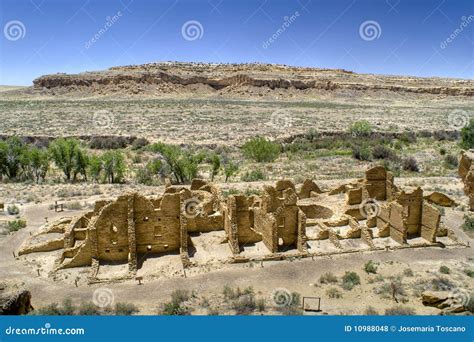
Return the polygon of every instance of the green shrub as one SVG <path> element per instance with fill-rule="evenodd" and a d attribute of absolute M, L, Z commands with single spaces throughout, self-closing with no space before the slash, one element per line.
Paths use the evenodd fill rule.
<path fill-rule="evenodd" d="M 291 300 L 289 304 L 282 307 L 279 307 L 276 309 L 284 315 L 290 316 L 297 315 L 302 315 L 303 311 L 301 307 L 301 296 L 300 294 L 296 292 L 292 292 L 291 295 Z"/>
<path fill-rule="evenodd" d="M 80 210 L 84 207 L 83 206 L 79 201 L 71 201 L 73 202 L 68 202 L 64 204 L 64 206 L 66 209 L 73 210 Z"/>
<path fill-rule="evenodd" d="M 78 313 L 80 315 L 92 316 L 97 315 L 101 315 L 102 312 L 101 311 L 98 307 L 91 302 L 84 302 L 79 306 Z"/>
<path fill-rule="evenodd" d="M 189 315 L 190 313 L 187 307 L 184 306 L 179 303 L 172 302 L 164 303 L 160 311 L 161 316 L 162 315 L 168 315 L 166 316 L 175 315 L 180 316 Z"/>
<path fill-rule="evenodd" d="M 107 136 L 103 137 L 99 136 L 96 136 L 91 139 L 89 143 L 89 147 L 92 149 L 102 149 L 106 150 L 117 149 L 121 149 L 126 148 L 130 141 L 129 142 L 130 139 L 126 137 L 120 136 Z"/>
<path fill-rule="evenodd" d="M 377 145 L 373 148 L 372 153 L 373 158 L 378 159 L 390 159 L 394 157 L 394 153 L 393 150 L 383 145 Z"/>
<path fill-rule="evenodd" d="M 253 171 L 248 171 L 243 175 L 241 177 L 241 181 L 246 182 L 251 182 L 265 180 L 266 178 L 264 173 L 260 170 L 251 170 Z"/>
<path fill-rule="evenodd" d="M 338 280 L 336 276 L 330 272 L 327 272 L 320 276 L 319 282 L 322 284 L 338 283 L 337 282 Z"/>
<path fill-rule="evenodd" d="M 142 148 L 148 145 L 149 145 L 149 141 L 147 139 L 143 138 L 138 138 L 134 140 L 132 144 L 132 148 L 133 150 L 137 150 Z"/>
<path fill-rule="evenodd" d="M 20 212 L 19 208 L 15 205 L 11 205 L 7 207 L 7 213 L 10 215 L 18 215 Z"/>
<path fill-rule="evenodd" d="M 414 309 L 408 307 L 398 306 L 394 306 L 385 310 L 385 315 L 409 315 L 414 315 L 416 314 Z"/>
<path fill-rule="evenodd" d="M 346 290 L 352 290 L 355 286 L 360 284 L 360 278 L 358 274 L 354 272 L 346 272 L 343 277 L 342 280 L 342 287 Z"/>
<path fill-rule="evenodd" d="M 26 227 L 27 224 L 25 220 L 24 220 L 18 219 L 20 220 L 15 220 L 7 222 L 7 227 L 10 232 L 14 232 Z"/>
<path fill-rule="evenodd" d="M 174 291 L 173 291 L 171 295 L 171 300 L 174 302 L 181 303 L 186 301 L 189 300 L 190 296 L 190 295 L 189 291 L 185 290 L 178 289 Z"/>
<path fill-rule="evenodd" d="M 461 141 L 460 145 L 465 149 L 470 149 L 474 148 L 474 117 L 472 120 L 471 118 L 469 124 L 461 129 Z"/>
<path fill-rule="evenodd" d="M 371 306 L 367 306 L 364 312 L 364 315 L 371 315 L 371 316 L 375 315 L 379 315 L 378 311 L 374 308 Z"/>
<path fill-rule="evenodd" d="M 444 265 L 443 265 L 439 268 L 439 272 L 445 274 L 450 274 L 450 268 Z"/>
<path fill-rule="evenodd" d="M 373 129 L 372 125 L 367 121 L 365 120 L 361 120 L 355 122 L 350 126 L 348 130 L 354 137 L 358 137 L 363 136 L 365 137 L 370 136 L 371 132 L 372 134 Z"/>
<path fill-rule="evenodd" d="M 411 268 L 407 268 L 403 271 L 403 275 L 409 277 L 413 277 L 414 275 L 414 273 L 412 269 Z"/>
<path fill-rule="evenodd" d="M 415 143 L 416 141 L 416 134 L 412 131 L 405 131 L 399 136 L 399 140 L 404 143 L 408 145 L 408 144 Z"/>
<path fill-rule="evenodd" d="M 403 160 L 403 164 L 402 165 L 404 170 L 407 171 L 416 172 L 420 172 L 420 167 L 417 161 L 414 157 L 408 157 Z"/>
<path fill-rule="evenodd" d="M 247 315 L 253 312 L 257 307 L 254 294 L 253 293 L 249 293 L 247 294 L 243 294 L 237 298 L 232 302 L 232 307 L 238 315 Z"/>
<path fill-rule="evenodd" d="M 266 309 L 266 302 L 264 298 L 260 298 L 256 300 L 256 301 L 257 310 L 260 312 L 264 312 Z"/>
<path fill-rule="evenodd" d="M 32 314 L 37 315 L 53 316 L 62 315 L 62 311 L 58 304 L 59 303 L 52 303 L 46 306 L 42 307 L 41 307 L 32 311 Z"/>
<path fill-rule="evenodd" d="M 462 224 L 462 228 L 466 233 L 470 234 L 474 234 L 474 216 L 464 215 L 464 223 Z"/>
<path fill-rule="evenodd" d="M 342 294 L 337 288 L 333 287 L 328 289 L 327 289 L 326 293 L 329 298 L 342 298 L 343 295 Z"/>
<path fill-rule="evenodd" d="M 163 315 L 189 315 L 190 313 L 189 309 L 183 305 L 183 302 L 187 301 L 190 297 L 189 291 L 179 289 L 172 292 L 171 297 L 171 301 L 162 305 L 160 312 Z"/>
<path fill-rule="evenodd" d="M 373 274 L 377 273 L 377 268 L 378 268 L 377 264 L 376 264 L 371 260 L 369 260 L 364 266 L 364 268 L 365 272 L 369 273 L 373 273 Z"/>
<path fill-rule="evenodd" d="M 247 141 L 242 147 L 244 156 L 249 159 L 253 160 L 257 162 L 272 162 L 277 159 L 280 153 L 280 145 L 274 142 L 268 140 L 263 137 L 254 137 Z"/>
<path fill-rule="evenodd" d="M 464 269 L 463 271 L 468 277 L 473 278 L 474 278 L 474 270 L 470 269 Z"/>
<path fill-rule="evenodd" d="M 115 315 L 119 315 L 126 316 L 132 315 L 135 313 L 139 312 L 138 308 L 133 304 L 131 303 L 116 303 L 114 310 Z"/>
<path fill-rule="evenodd" d="M 230 285 L 225 285 L 223 290 L 223 294 L 225 299 L 232 299 L 236 298 L 236 295 L 234 289 L 229 286 Z"/>
<path fill-rule="evenodd" d="M 449 154 L 445 156 L 444 161 L 446 165 L 448 168 L 453 169 L 458 167 L 458 159 L 455 155 L 451 154 Z"/>
<path fill-rule="evenodd" d="M 372 160 L 372 155 L 370 150 L 368 146 L 364 145 L 354 145 L 352 148 L 352 157 L 358 160 L 364 161 L 368 161 Z"/>

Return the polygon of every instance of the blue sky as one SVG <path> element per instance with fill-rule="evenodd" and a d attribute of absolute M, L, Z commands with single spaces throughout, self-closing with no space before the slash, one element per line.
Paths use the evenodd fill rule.
<path fill-rule="evenodd" d="M 262 62 L 326 68 L 340 68 L 365 73 L 466 78 L 472 79 L 474 74 L 474 0 L 247 0 L 0 0 L 0 23 L 2 29 L 0 39 L 0 84 L 17 85 L 30 85 L 33 79 L 44 74 L 61 72 L 72 73 L 103 69 L 113 66 L 165 61 L 239 62 Z M 183 33 L 183 26 L 191 28 Z"/>

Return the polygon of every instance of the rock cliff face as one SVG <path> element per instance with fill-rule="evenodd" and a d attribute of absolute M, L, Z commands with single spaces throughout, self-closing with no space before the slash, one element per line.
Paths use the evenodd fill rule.
<path fill-rule="evenodd" d="M 434 78 L 421 78 L 356 74 L 346 70 L 293 67 L 280 65 L 258 64 L 213 64 L 191 63 L 153 63 L 134 66 L 116 67 L 103 71 L 82 73 L 73 75 L 67 74 L 58 74 L 41 76 L 33 81 L 34 85 L 33 91 L 51 91 L 57 94 L 61 94 L 73 91 L 78 91 L 94 94 L 101 94 L 119 92 L 134 94 L 141 94 L 172 93 L 178 91 L 192 90 L 193 93 L 201 93 L 224 92 L 228 94 L 241 93 L 242 89 L 255 88 L 260 88 L 303 91 L 313 89 L 323 91 L 345 90 L 354 92 L 383 91 L 403 93 L 433 94 L 451 96 L 474 96 L 474 81 L 469 80 Z"/>

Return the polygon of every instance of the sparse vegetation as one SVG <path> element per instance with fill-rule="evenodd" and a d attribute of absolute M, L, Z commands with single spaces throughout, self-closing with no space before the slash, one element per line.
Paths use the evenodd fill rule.
<path fill-rule="evenodd" d="M 367 121 L 365 120 L 361 120 L 353 123 L 348 129 L 349 133 L 353 135 L 353 137 L 368 137 L 372 133 L 373 129 L 372 125 Z"/>
<path fill-rule="evenodd" d="M 450 268 L 444 265 L 443 265 L 439 268 L 439 272 L 443 274 L 450 274 Z"/>
<path fill-rule="evenodd" d="M 18 215 L 20 212 L 19 208 L 15 205 L 9 205 L 7 208 L 7 213 L 10 215 Z"/>
<path fill-rule="evenodd" d="M 411 315 L 415 315 L 416 313 L 414 309 L 408 307 L 400 306 L 394 306 L 385 310 L 385 315 L 392 315 L 390 316 L 399 315 L 406 316 Z"/>
<path fill-rule="evenodd" d="M 470 215 L 466 214 L 465 216 L 464 214 L 464 223 L 462 224 L 462 228 L 468 235 L 473 236 L 474 236 L 474 217 Z"/>
<path fill-rule="evenodd" d="M 461 140 L 460 144 L 462 148 L 469 149 L 474 148 L 474 119 L 470 119 L 469 124 L 461 129 Z"/>
<path fill-rule="evenodd" d="M 365 272 L 369 274 L 369 273 L 373 273 L 373 274 L 377 273 L 377 268 L 378 268 L 377 264 L 376 264 L 371 260 L 369 260 L 364 266 L 364 268 Z"/>
<path fill-rule="evenodd" d="M 408 157 L 403 160 L 403 170 L 414 172 L 420 172 L 420 167 L 417 160 L 413 157 Z"/>
<path fill-rule="evenodd" d="M 473 278 L 474 278 L 474 270 L 470 269 L 465 269 L 463 270 L 464 274 L 466 274 L 468 277 Z"/>
<path fill-rule="evenodd" d="M 23 228 L 25 228 L 27 224 L 25 220 L 17 219 L 19 220 L 8 221 L 7 224 L 7 228 L 9 231 L 10 232 L 15 232 Z"/>
<path fill-rule="evenodd" d="M 364 312 L 364 315 L 379 315 L 378 311 L 374 308 L 371 306 L 367 306 Z"/>
<path fill-rule="evenodd" d="M 79 306 L 75 305 L 74 304 L 71 299 L 66 299 L 60 304 L 54 303 L 41 307 L 30 312 L 30 315 L 52 315 L 56 316 L 61 315 L 66 315 L 70 316 L 75 315 L 95 316 L 100 315 L 115 315 L 128 316 L 139 312 L 138 308 L 133 304 L 120 302 L 116 303 L 114 307 L 109 307 L 101 308 L 95 305 L 91 302 L 81 302 Z"/>
<path fill-rule="evenodd" d="M 163 304 L 158 312 L 163 315 L 189 315 L 191 310 L 187 307 L 182 303 L 188 300 L 190 295 L 188 291 L 184 290 L 174 290 L 171 295 L 171 301 Z"/>
<path fill-rule="evenodd" d="M 273 162 L 279 156 L 280 152 L 280 146 L 276 143 L 269 140 L 263 137 L 255 137 L 250 139 L 243 145 L 242 149 L 245 157 L 246 157 L 257 162 Z"/>
<path fill-rule="evenodd" d="M 264 180 L 266 178 L 264 174 L 261 170 L 254 170 L 250 171 L 247 171 L 241 178 L 242 181 L 245 182 L 252 182 Z"/>
<path fill-rule="evenodd" d="M 342 292 L 337 289 L 338 288 L 332 287 L 328 289 L 327 288 L 326 295 L 330 298 L 342 298 Z"/>
<path fill-rule="evenodd" d="M 368 146 L 366 145 L 356 145 L 352 147 L 352 154 L 353 158 L 363 161 L 368 161 L 372 160 L 372 155 L 370 150 Z"/>
<path fill-rule="evenodd" d="M 356 285 L 360 285 L 360 278 L 358 274 L 354 272 L 346 272 L 343 277 L 342 280 L 342 285 L 343 289 L 348 290 L 352 290 Z"/>
<path fill-rule="evenodd" d="M 332 284 L 337 283 L 338 280 L 336 276 L 330 272 L 327 272 L 320 276 L 319 282 L 322 284 Z"/>

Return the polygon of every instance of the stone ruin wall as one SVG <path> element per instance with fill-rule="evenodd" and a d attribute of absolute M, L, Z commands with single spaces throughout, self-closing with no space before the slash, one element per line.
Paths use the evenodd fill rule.
<path fill-rule="evenodd" d="M 329 191 L 322 191 L 312 180 L 306 180 L 297 191 L 293 182 L 285 180 L 276 181 L 275 186 L 264 186 L 262 196 L 229 195 L 225 200 L 217 186 L 202 180 L 193 180 L 191 187 L 168 186 L 162 196 L 155 198 L 147 198 L 137 193 L 130 193 L 120 196 L 115 201 L 98 201 L 91 212 L 72 218 L 65 218 L 49 226 L 39 234 L 62 232 L 62 238 L 27 246 L 20 250 L 19 254 L 63 249 L 54 269 L 91 265 L 96 274 L 101 261 L 123 261 L 128 263 L 131 274 L 137 272 L 137 258 L 149 253 L 164 253 L 179 252 L 185 267 L 190 264 L 188 252 L 189 233 L 224 230 L 232 254 L 238 256 L 245 247 L 261 241 L 271 254 L 294 249 L 301 253 L 308 253 L 306 230 L 309 223 L 318 227 L 319 233 L 315 239 L 329 239 L 336 247 L 343 249 L 340 239 L 362 239 L 370 248 L 374 248 L 374 234 L 372 228 L 377 228 L 377 238 L 389 237 L 401 244 L 406 244 L 409 238 L 420 237 L 430 243 L 434 243 L 439 235 L 440 213 L 423 195 L 423 191 L 419 188 L 411 192 L 400 191 L 394 184 L 393 176 L 382 167 L 375 167 L 368 170 L 364 178 Z M 362 217 L 360 208 L 366 200 L 380 201 L 379 211 L 372 217 Z M 327 198 L 345 193 L 341 208 L 323 206 Z M 188 216 L 184 209 L 191 202 L 196 201 L 196 213 Z M 348 226 L 347 232 L 342 235 L 332 228 Z M 297 202 L 309 198 L 310 202 Z"/>

